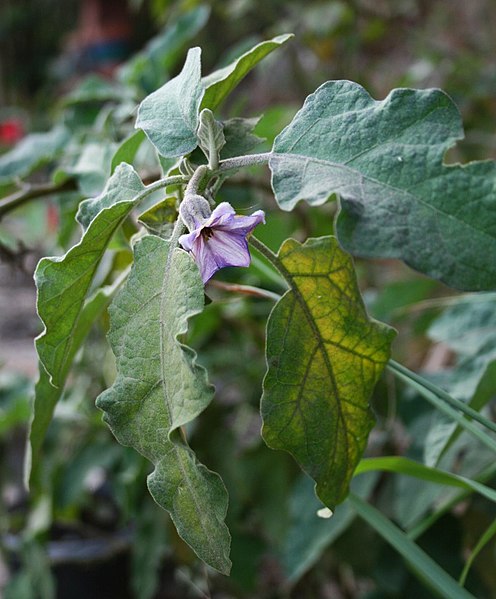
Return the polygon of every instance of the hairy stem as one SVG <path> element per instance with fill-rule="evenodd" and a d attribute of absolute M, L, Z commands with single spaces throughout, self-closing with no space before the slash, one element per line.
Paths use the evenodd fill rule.
<path fill-rule="evenodd" d="M 267 153 L 254 154 L 241 156 L 230 158 L 220 161 L 218 171 L 220 172 L 224 172 L 229 170 L 241 168 L 258 164 L 262 164 L 267 163 L 271 155 L 271 152 L 265 152 Z"/>
<path fill-rule="evenodd" d="M 188 195 L 196 195 L 205 176 L 209 171 L 208 167 L 205 165 L 201 165 L 196 169 L 194 173 L 190 179 L 185 192 L 185 197 Z"/>

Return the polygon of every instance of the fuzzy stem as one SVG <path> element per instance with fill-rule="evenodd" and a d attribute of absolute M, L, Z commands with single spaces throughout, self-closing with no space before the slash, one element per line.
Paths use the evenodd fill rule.
<path fill-rule="evenodd" d="M 219 165 L 218 172 L 224 172 L 229 170 L 236 169 L 253 165 L 267 163 L 271 155 L 271 152 L 265 152 L 267 153 L 254 154 L 241 156 L 230 158 L 220 161 Z"/>
<path fill-rule="evenodd" d="M 205 176 L 209 171 L 208 167 L 205 165 L 200 165 L 195 171 L 188 183 L 185 193 L 185 197 L 188 195 L 194 195 L 198 194 L 198 190 Z"/>

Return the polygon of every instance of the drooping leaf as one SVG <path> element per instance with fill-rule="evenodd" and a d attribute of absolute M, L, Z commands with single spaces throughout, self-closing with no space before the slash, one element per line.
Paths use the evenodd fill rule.
<path fill-rule="evenodd" d="M 267 326 L 267 353 L 268 371 L 265 378 L 262 401 L 263 437 L 271 448 L 288 450 L 317 484 L 316 490 L 319 497 L 331 509 L 346 497 L 350 479 L 366 445 L 368 434 L 374 422 L 368 403 L 372 391 L 389 357 L 390 346 L 394 333 L 392 329 L 368 318 L 359 293 L 351 260 L 338 246 L 335 238 L 309 239 L 304 245 L 290 239 L 283 244 L 278 255 L 280 270 L 291 288 L 274 307 Z"/>
<path fill-rule="evenodd" d="M 49 374 L 52 385 L 59 386 L 63 383 L 63 376 L 69 360 L 74 332 L 79 320 L 84 303 L 100 261 L 112 237 L 134 206 L 147 192 L 144 187 L 137 196 L 133 187 L 127 187 L 130 179 L 129 174 L 132 169 L 128 164 L 117 169 L 107 185 L 114 205 L 110 203 L 105 195 L 100 196 L 101 209 L 97 210 L 95 203 L 93 207 L 95 216 L 91 221 L 80 242 L 68 251 L 64 256 L 44 258 L 39 262 L 35 274 L 35 279 L 38 291 L 37 309 L 40 317 L 46 328 L 36 340 L 38 355 L 44 367 Z M 119 194 L 114 194 L 114 190 L 118 190 L 121 177 L 123 185 Z"/>
<path fill-rule="evenodd" d="M 200 103 L 204 93 L 204 88 L 201 78 L 200 48 L 193 48 L 189 50 L 185 64 L 181 73 L 144 99 L 139 107 L 136 127 L 143 130 L 162 156 L 169 157 L 177 157 L 191 152 L 197 145 L 196 133 L 198 125 Z"/>
<path fill-rule="evenodd" d="M 463 136 L 459 113 L 450 98 L 441 91 L 400 89 L 392 91 L 384 101 L 376 101 L 358 84 L 347 81 L 332 81 L 324 84 L 309 97 L 290 125 L 276 139 L 270 164 L 276 196 L 281 207 L 289 210 L 301 199 L 315 205 L 325 202 L 331 194 L 339 194 L 342 209 L 337 224 L 337 235 L 344 248 L 354 254 L 363 256 L 400 258 L 413 267 L 456 288 L 478 290 L 496 288 L 496 199 L 494 191 L 496 168 L 494 162 L 474 162 L 463 166 L 442 164 L 444 152 Z"/>
<path fill-rule="evenodd" d="M 179 16 L 175 22 L 167 24 L 165 28 L 154 38 L 148 43 L 144 50 L 137 54 L 120 68 L 118 72 L 118 78 L 128 85 L 138 86 L 147 93 L 151 93 L 170 77 L 170 73 L 180 58 L 186 44 L 195 37 L 207 22 L 211 10 L 207 5 L 201 5 Z"/>
<path fill-rule="evenodd" d="M 0 184 L 3 184 L 16 177 L 24 177 L 40 166 L 56 158 L 60 153 L 69 139 L 69 132 L 65 127 L 59 126 L 46 133 L 37 133 L 28 135 L 23 139 L 11 150 L 0 156 Z"/>
<path fill-rule="evenodd" d="M 116 358 L 118 376 L 112 387 L 99 396 L 96 405 L 105 412 L 104 418 L 121 444 L 133 447 L 156 466 L 148 481 L 149 490 L 156 502 L 169 512 L 179 534 L 205 562 L 224 573 L 230 570 L 229 551 L 230 537 L 224 522 L 227 506 L 227 493 L 220 477 L 199 463 L 178 429 L 198 415 L 212 399 L 213 389 L 207 382 L 206 371 L 197 364 L 195 352 L 179 342 L 178 337 L 186 332 L 188 319 L 203 309 L 203 285 L 196 265 L 188 254 L 178 249 L 170 250 L 169 242 L 155 236 L 146 236 L 135 245 L 135 261 L 129 280 L 110 308 L 111 324 L 109 339 Z"/>
<path fill-rule="evenodd" d="M 35 481 L 37 467 L 42 443 L 52 418 L 57 403 L 62 395 L 68 374 L 72 363 L 96 319 L 100 316 L 108 305 L 125 278 L 126 273 L 122 273 L 112 284 L 99 289 L 87 300 L 82 309 L 73 331 L 71 344 L 69 348 L 69 353 L 64 362 L 63 368 L 60 373 L 59 384 L 56 388 L 50 382 L 50 378 L 43 365 L 39 362 L 39 378 L 35 386 L 35 392 L 28 434 L 24 466 L 24 477 L 26 488 L 30 487 Z"/>
<path fill-rule="evenodd" d="M 222 102 L 249 72 L 266 56 L 292 38 L 294 34 L 285 34 L 274 37 L 272 40 L 265 41 L 258 44 L 230 64 L 204 77 L 203 81 L 206 89 L 201 106 L 201 108 L 208 108 L 215 111 Z"/>
<path fill-rule="evenodd" d="M 145 133 L 141 130 L 137 130 L 127 137 L 121 144 L 115 152 L 112 158 L 111 167 L 111 172 L 112 174 L 121 162 L 125 162 L 131 165 L 142 143 L 145 139 Z"/>

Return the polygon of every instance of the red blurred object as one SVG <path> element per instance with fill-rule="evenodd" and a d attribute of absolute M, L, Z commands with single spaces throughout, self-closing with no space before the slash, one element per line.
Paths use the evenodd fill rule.
<path fill-rule="evenodd" d="M 25 133 L 23 123 L 20 119 L 16 118 L 10 118 L 0 122 L 0 143 L 6 145 L 13 145 L 23 137 Z"/>

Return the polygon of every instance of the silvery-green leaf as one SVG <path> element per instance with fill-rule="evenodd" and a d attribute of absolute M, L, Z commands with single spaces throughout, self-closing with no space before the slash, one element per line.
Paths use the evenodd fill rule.
<path fill-rule="evenodd" d="M 169 512 L 180 535 L 206 563 L 224 573 L 230 570 L 229 552 L 230 538 L 224 519 L 227 509 L 227 493 L 219 476 L 200 464 L 184 439 L 179 428 L 196 417 L 212 400 L 213 388 L 208 383 L 205 369 L 197 364 L 195 352 L 178 340 L 187 330 L 188 319 L 203 309 L 204 296 L 203 285 L 196 264 L 186 252 L 177 248 L 171 250 L 169 242 L 150 234 L 135 244 L 135 261 L 128 281 L 110 308 L 111 325 L 109 339 L 116 358 L 117 377 L 112 387 L 98 397 L 97 406 L 105 412 L 105 419 L 120 443 L 133 447 L 156 466 L 148 480 L 149 490 L 156 502 Z"/>
<path fill-rule="evenodd" d="M 333 194 L 339 194 L 342 209 L 337 224 L 337 235 L 344 248 L 354 254 L 362 256 L 400 258 L 413 267 L 456 288 L 478 290 L 496 288 L 496 197 L 495 193 L 496 167 L 494 162 L 473 162 L 464 166 L 443 164 L 444 152 L 463 136 L 459 113 L 450 98 L 439 90 L 394 89 L 384 101 L 376 101 L 358 84 L 347 81 L 332 81 L 324 84 L 309 97 L 290 125 L 276 138 L 270 163 L 277 200 L 282 208 L 289 210 L 301 199 L 315 205 L 323 203 Z"/>
<path fill-rule="evenodd" d="M 132 169 L 129 165 L 124 165 L 116 170 L 107 187 L 111 191 L 121 189 L 120 193 L 112 193 L 112 203 L 108 203 L 104 196 L 100 196 L 98 206 L 94 205 L 87 213 L 88 226 L 79 243 L 69 250 L 64 256 L 43 258 L 38 264 L 35 274 L 35 279 L 38 291 L 37 307 L 38 313 L 46 328 L 35 341 L 40 360 L 51 377 L 51 383 L 56 386 L 63 384 L 64 373 L 71 355 L 71 347 L 74 341 L 74 332 L 78 324 L 86 297 L 91 288 L 98 266 L 114 234 L 146 191 L 136 195 L 133 186 L 127 187 L 130 179 L 129 174 Z M 118 184 L 122 175 L 123 187 Z M 90 222 L 91 213 L 94 217 Z"/>
<path fill-rule="evenodd" d="M 200 114 L 200 120 L 197 134 L 200 148 L 202 149 L 207 158 L 211 159 L 211 155 L 215 154 L 218 159 L 220 150 L 223 148 L 226 143 L 223 131 L 223 124 L 215 119 L 211 110 L 207 109 L 203 109 Z"/>
<path fill-rule="evenodd" d="M 144 99 L 139 107 L 136 127 L 143 130 L 162 156 L 169 157 L 177 157 L 191 152 L 197 145 L 196 133 L 198 128 L 199 110 L 204 92 L 204 87 L 201 80 L 200 48 L 191 48 L 188 53 L 186 61 L 181 73 Z"/>
<path fill-rule="evenodd" d="M 79 223 L 86 229 L 90 223 L 101 210 L 114 204 L 121 200 L 129 198 L 133 198 L 144 190 L 144 186 L 140 178 L 134 169 L 129 164 L 121 163 L 115 170 L 114 175 L 110 178 L 101 194 L 94 198 L 86 199 L 80 203 L 76 217 Z"/>

